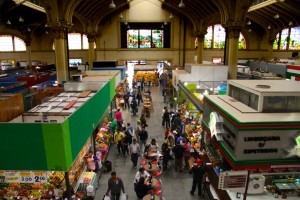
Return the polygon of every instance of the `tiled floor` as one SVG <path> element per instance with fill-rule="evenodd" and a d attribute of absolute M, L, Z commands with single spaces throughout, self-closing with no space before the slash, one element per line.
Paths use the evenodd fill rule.
<path fill-rule="evenodd" d="M 175 172 L 173 167 L 171 166 L 168 170 L 163 172 L 160 176 L 160 178 L 162 181 L 162 196 L 167 200 L 184 200 L 205 199 L 209 199 L 207 195 L 200 197 L 196 195 L 192 196 L 189 192 L 192 186 L 192 174 L 189 174 L 186 170 L 181 173 Z M 129 157 L 118 156 L 117 150 L 115 145 L 112 145 L 107 159 L 112 162 L 112 167 L 113 171 L 116 171 L 117 175 L 122 178 L 125 188 L 129 200 L 134 200 L 138 199 L 134 191 L 133 186 L 134 177 L 137 169 L 132 168 L 132 164 Z M 152 97 L 154 105 L 154 112 L 152 112 L 150 118 L 147 118 L 147 122 L 149 126 L 145 129 L 149 132 L 149 139 L 155 138 L 160 147 L 164 139 L 163 137 L 165 129 L 161 124 L 161 118 L 163 107 L 167 105 L 163 101 L 163 97 L 161 94 L 161 88 L 158 86 L 151 86 Z M 102 200 L 105 193 L 107 189 L 107 183 L 110 173 L 103 173 L 99 181 L 99 186 L 96 192 L 96 200 Z M 137 116 L 132 116 L 129 110 L 123 110 L 123 117 L 126 123 L 129 122 L 135 126 L 137 120 L 140 116 L 142 105 L 139 105 L 139 112 Z M 170 165 L 173 165 L 173 161 L 171 161 Z M 141 162 L 141 156 L 138 161 Z M 194 193 L 197 194 L 197 191 Z"/>

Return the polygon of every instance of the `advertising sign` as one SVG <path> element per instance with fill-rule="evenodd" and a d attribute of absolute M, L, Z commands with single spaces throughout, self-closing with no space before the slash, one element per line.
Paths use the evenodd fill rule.
<path fill-rule="evenodd" d="M 220 173 L 219 180 L 218 189 L 227 190 L 240 193 L 245 193 L 247 182 L 248 175 L 248 171 L 225 171 Z"/>

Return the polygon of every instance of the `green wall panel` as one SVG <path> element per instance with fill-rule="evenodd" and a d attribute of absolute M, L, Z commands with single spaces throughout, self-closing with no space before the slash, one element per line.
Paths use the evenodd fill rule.
<path fill-rule="evenodd" d="M 42 124 L 32 123 L 26 123 L 22 124 L 14 123 L 0 123 L 0 160 L 0 169 L 3 170 L 47 170 L 47 163 L 45 155 L 44 145 L 42 131 Z"/>
<path fill-rule="evenodd" d="M 67 119 L 63 124 L 44 124 L 42 125 L 44 141 L 46 157 L 47 159 L 47 169 L 49 170 L 60 171 L 67 171 L 72 163 L 72 156 L 70 140 L 70 136 L 69 123 Z"/>
<path fill-rule="evenodd" d="M 71 141 L 72 157 L 73 161 L 75 159 L 85 143 L 92 133 L 97 126 L 99 121 L 109 105 L 111 101 L 110 93 L 111 89 L 111 84 L 109 81 L 104 87 L 93 96 L 93 98 L 89 100 L 74 113 L 68 118 L 71 135 L 70 136 Z"/>
<path fill-rule="evenodd" d="M 113 99 L 116 93 L 116 77 L 115 77 L 111 79 L 110 82 L 110 101 Z"/>

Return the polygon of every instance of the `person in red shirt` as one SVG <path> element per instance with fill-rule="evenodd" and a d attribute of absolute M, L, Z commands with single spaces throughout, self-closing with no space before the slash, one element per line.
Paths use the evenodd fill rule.
<path fill-rule="evenodd" d="M 122 113 L 119 108 L 118 110 L 117 108 L 117 112 L 115 113 L 115 117 L 119 127 L 122 127 L 123 120 L 122 115 Z"/>

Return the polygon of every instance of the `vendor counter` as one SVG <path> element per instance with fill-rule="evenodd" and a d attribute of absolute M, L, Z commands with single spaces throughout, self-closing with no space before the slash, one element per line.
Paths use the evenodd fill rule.
<path fill-rule="evenodd" d="M 295 200 L 299 200 L 300 198 L 296 193 L 288 193 L 286 198 L 283 198 L 283 197 L 279 195 L 279 196 L 275 198 L 272 193 L 265 190 L 264 193 L 260 194 L 250 194 L 246 196 L 246 199 L 249 200 L 267 200 L 282 199 Z M 243 198 L 243 194 L 241 194 L 240 198 L 237 198 L 236 196 L 236 192 L 227 191 L 228 194 L 231 200 L 242 200 Z"/>

